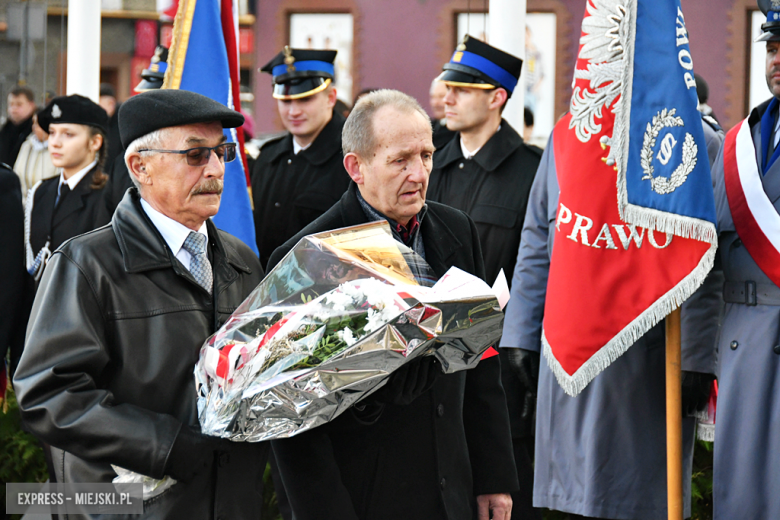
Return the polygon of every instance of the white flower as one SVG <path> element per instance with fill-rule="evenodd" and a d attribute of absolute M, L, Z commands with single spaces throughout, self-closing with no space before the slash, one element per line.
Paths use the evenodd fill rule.
<path fill-rule="evenodd" d="M 345 328 L 337 332 L 338 337 L 345 342 L 349 346 L 353 345 L 357 340 L 353 332 L 350 328 L 346 327 Z"/>

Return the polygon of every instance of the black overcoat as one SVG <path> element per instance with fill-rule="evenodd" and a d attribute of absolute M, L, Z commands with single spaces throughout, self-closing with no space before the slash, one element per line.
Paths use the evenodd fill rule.
<path fill-rule="evenodd" d="M 498 356 L 482 361 L 475 369 L 440 377 L 431 389 L 408 405 L 386 405 L 378 420 L 368 426 L 349 410 L 332 422 L 291 438 L 272 442 L 273 448 L 296 520 L 471 519 L 475 513 L 475 495 L 513 492 L 518 487 Z M 480 248 L 474 223 L 460 211 L 431 202 L 421 225 L 426 260 L 439 277 L 452 265 L 483 278 L 484 272 Z M 351 186 L 336 205 L 273 253 L 269 270 L 306 234 L 366 223 L 367 219 L 357 199 L 355 183 Z"/>
<path fill-rule="evenodd" d="M 255 254 L 244 244 L 207 221 L 214 290 L 211 296 L 178 260 L 142 208 L 137 190 L 132 188 L 118 206 L 111 224 L 69 241 L 53 254 L 43 275 L 30 319 L 26 346 L 14 381 L 25 424 L 36 436 L 51 446 L 58 482 L 110 482 L 115 476 L 111 464 L 159 479 L 163 477 L 171 447 L 182 425 L 198 425 L 193 369 L 204 341 L 226 320 L 262 278 L 263 272 Z M 144 514 L 137 518 L 208 520 L 219 518 L 258 519 L 262 503 L 261 487 L 267 443 L 229 443 L 188 483 L 178 483 L 163 494 L 145 503 Z"/>
<path fill-rule="evenodd" d="M 0 355 L 3 359 L 10 348 L 11 374 L 15 370 L 24 342 L 24 336 L 29 310 L 30 283 L 32 279 L 26 274 L 23 236 L 24 224 L 24 215 L 22 205 L 20 181 L 16 174 L 4 165 L 0 163 L 0 242 L 2 246 L 0 250 Z"/>
<path fill-rule="evenodd" d="M 485 262 L 486 280 L 492 284 L 502 268 L 511 286 L 529 194 L 541 157 L 541 149 L 525 144 L 521 136 L 503 119 L 500 128 L 470 160 L 464 158 L 460 144 L 460 132 L 456 134 L 444 148 L 434 154 L 434 166 L 430 180 L 428 198 L 459 209 L 467 213 L 476 223 Z M 503 377 L 514 437 L 533 436 L 534 421 L 522 419 L 524 388 L 505 362 Z"/>
<path fill-rule="evenodd" d="M 251 180 L 256 238 L 261 262 L 266 265 L 274 250 L 326 211 L 338 201 L 349 185 L 350 179 L 343 165 L 341 133 L 345 120 L 341 115 L 334 113 L 332 119 L 323 129 L 309 148 L 294 155 L 293 138 L 289 133 L 280 139 L 264 144 L 253 168 Z"/>
<path fill-rule="evenodd" d="M 92 230 L 108 223 L 108 219 L 100 216 L 102 205 L 103 190 L 91 188 L 94 169 L 85 175 L 73 191 L 67 192 L 55 206 L 60 176 L 55 177 L 42 181 L 35 191 L 32 208 L 30 212 L 30 242 L 34 257 L 49 240 L 49 248 L 52 252 L 68 239 Z"/>

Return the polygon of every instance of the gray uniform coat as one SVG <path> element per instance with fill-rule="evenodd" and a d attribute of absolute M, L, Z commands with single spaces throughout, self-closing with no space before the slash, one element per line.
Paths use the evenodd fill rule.
<path fill-rule="evenodd" d="M 719 234 L 719 252 L 726 280 L 725 295 L 726 302 L 722 328 L 718 340 L 719 364 L 719 390 L 716 429 L 713 493 L 714 497 L 714 516 L 715 520 L 780 518 L 780 437 L 777 433 L 780 417 L 780 349 L 778 345 L 780 317 L 780 290 L 761 270 L 747 251 L 735 230 L 723 180 L 723 148 L 713 168 L 716 176 L 716 205 Z M 780 162 L 775 162 L 762 178 L 764 190 L 776 209 L 780 212 Z M 753 110 L 749 118 L 759 166 L 761 154 L 760 118 L 766 107 L 766 102 Z M 757 305 L 748 305 L 746 301 L 738 302 L 740 295 L 744 295 L 745 282 L 755 282 L 757 290 Z"/>
<path fill-rule="evenodd" d="M 667 517 L 665 402 L 665 372 L 664 323 L 650 330 L 574 398 L 565 394 L 544 360 L 540 364 L 537 410 L 534 490 L 534 505 L 591 517 L 642 520 L 655 520 Z M 518 347 L 533 351 L 541 350 L 541 331 L 553 234 L 549 232 L 555 221 L 559 192 L 551 140 L 544 154 L 531 190 L 505 322 L 501 347 Z M 720 304 L 717 294 L 720 280 L 712 276 L 683 307 L 683 370 L 715 373 L 714 341 Z M 690 485 L 695 419 L 687 416 L 683 422 L 684 465 L 683 470 L 685 515 L 690 516 Z M 708 140 L 723 138 L 705 125 Z"/>

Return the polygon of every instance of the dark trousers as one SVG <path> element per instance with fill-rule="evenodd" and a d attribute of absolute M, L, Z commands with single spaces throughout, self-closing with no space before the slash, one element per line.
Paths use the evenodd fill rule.
<path fill-rule="evenodd" d="M 513 438 L 513 443 L 514 455 L 520 486 L 519 490 L 511 495 L 513 503 L 511 520 L 542 520 L 542 514 L 540 510 L 533 507 L 532 503 L 534 470 L 532 464 L 534 449 L 534 437 L 521 437 L 519 438 Z"/>

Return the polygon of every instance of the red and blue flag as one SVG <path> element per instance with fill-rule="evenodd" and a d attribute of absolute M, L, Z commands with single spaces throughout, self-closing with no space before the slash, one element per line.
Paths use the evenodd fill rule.
<path fill-rule="evenodd" d="M 543 324 L 543 354 L 566 393 L 575 396 L 640 337 L 696 291 L 712 267 L 717 247 L 714 198 L 706 145 L 697 100 L 688 36 L 679 0 L 588 0 L 584 17 L 569 113 L 554 127 L 551 143 L 560 192 L 554 227 L 554 238 Z"/>

